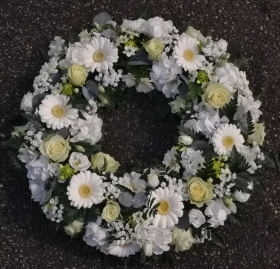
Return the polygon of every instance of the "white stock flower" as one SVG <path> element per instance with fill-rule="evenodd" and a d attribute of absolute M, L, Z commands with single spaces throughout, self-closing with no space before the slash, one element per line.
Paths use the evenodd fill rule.
<path fill-rule="evenodd" d="M 101 139 L 102 135 L 101 128 L 103 123 L 102 119 L 99 118 L 95 115 L 90 115 L 86 112 L 82 112 L 82 114 L 85 119 L 78 118 L 70 128 L 70 132 L 72 136 L 69 142 L 73 142 L 86 141 L 93 145 L 99 141 Z"/>
<path fill-rule="evenodd" d="M 140 251 L 140 247 L 138 243 L 135 241 L 130 239 L 128 240 L 116 240 L 111 243 L 108 247 L 108 253 L 119 257 L 127 257 L 131 255 L 133 255 L 139 251 Z"/>
<path fill-rule="evenodd" d="M 123 177 L 119 178 L 119 183 L 132 191 L 136 193 L 140 193 L 145 192 L 145 190 L 147 183 L 143 180 L 139 178 L 143 175 L 142 174 L 134 172 L 129 173 L 125 173 Z"/>
<path fill-rule="evenodd" d="M 224 225 L 224 221 L 227 219 L 227 215 L 231 213 L 231 210 L 227 208 L 222 199 L 216 199 L 218 200 L 213 200 L 209 202 L 205 203 L 207 204 L 207 208 L 205 210 L 205 215 L 210 217 L 210 219 L 206 222 L 210 223 L 210 226 L 215 228 L 219 226 L 220 225 Z"/>
<path fill-rule="evenodd" d="M 21 148 L 20 148 L 18 152 L 19 152 L 18 157 L 20 161 L 27 164 L 27 165 L 31 165 L 40 155 L 41 154 L 37 151 L 34 151 L 28 148 L 24 147 L 23 147 Z"/>
<path fill-rule="evenodd" d="M 205 223 L 205 217 L 204 215 L 200 210 L 196 209 L 191 209 L 189 212 L 189 216 L 190 224 L 191 224 L 196 228 L 198 228 Z"/>
<path fill-rule="evenodd" d="M 25 94 L 21 102 L 20 109 L 26 112 L 31 112 L 33 108 L 32 105 L 32 100 L 34 96 L 34 93 L 28 92 L 29 93 Z"/>
<path fill-rule="evenodd" d="M 50 58 L 54 57 L 58 57 L 59 55 L 63 53 L 63 46 L 65 42 L 65 40 L 58 36 L 57 35 L 51 43 L 49 47 L 50 47 L 50 51 L 49 49 L 48 54 L 50 57 Z"/>
<path fill-rule="evenodd" d="M 250 197 L 250 194 L 246 193 L 241 192 L 243 191 L 236 190 L 233 194 L 232 196 L 236 201 L 244 203 L 247 202 Z"/>
<path fill-rule="evenodd" d="M 194 243 L 195 243 L 195 239 L 193 237 L 191 233 L 191 231 L 189 228 L 186 232 L 184 229 L 179 229 L 176 227 L 173 228 L 172 244 L 176 245 L 175 246 L 175 250 L 176 252 L 181 251 L 189 250 Z"/>
<path fill-rule="evenodd" d="M 193 176 L 197 173 L 199 167 L 200 168 L 201 167 L 204 160 L 203 156 L 202 155 L 202 151 L 197 150 L 197 151 L 189 147 L 188 149 L 181 153 L 181 160 L 182 165 L 185 170 L 184 175 L 184 177 Z"/>
<path fill-rule="evenodd" d="M 85 171 L 91 166 L 91 162 L 89 160 L 87 156 L 81 153 L 76 152 L 72 152 L 69 159 L 69 163 L 72 167 L 73 168 L 78 171 Z"/>
<path fill-rule="evenodd" d="M 47 181 L 45 180 L 49 179 L 50 175 L 48 171 L 49 159 L 48 157 L 41 155 L 40 156 L 40 157 L 33 162 L 28 164 L 25 166 L 28 170 L 27 176 L 29 179 Z"/>
<path fill-rule="evenodd" d="M 142 29 L 138 32 L 141 32 L 147 35 L 148 37 L 153 38 L 163 39 L 169 36 L 167 35 L 172 32 L 173 28 L 173 23 L 171 20 L 167 21 L 164 21 L 162 18 L 158 17 L 154 17 L 145 22 L 144 29 Z"/>

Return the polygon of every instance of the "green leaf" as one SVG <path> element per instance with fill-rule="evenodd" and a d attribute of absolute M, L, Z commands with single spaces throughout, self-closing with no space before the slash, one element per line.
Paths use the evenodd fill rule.
<path fill-rule="evenodd" d="M 241 223 L 234 215 L 231 214 L 227 216 L 227 222 L 232 225 L 234 226 L 238 226 L 240 227 L 242 226 Z"/>
<path fill-rule="evenodd" d="M 252 112 L 248 111 L 247 116 L 248 132 L 247 136 L 248 134 L 248 136 L 253 134 L 254 132 L 255 127 L 253 122 L 253 118 L 251 113 Z"/>
<path fill-rule="evenodd" d="M 181 34 L 187 31 L 188 27 L 191 25 L 191 21 L 188 21 L 186 22 L 182 25 L 180 26 L 178 30 L 179 30 L 179 34 Z"/>
<path fill-rule="evenodd" d="M 211 238 L 210 241 L 216 245 L 222 248 L 225 248 L 225 244 L 223 239 L 222 238 L 222 237 L 212 230 L 211 232 L 210 230 L 210 234 Z"/>
<path fill-rule="evenodd" d="M 233 172 L 238 173 L 246 171 L 250 168 L 250 166 L 246 161 L 245 157 L 240 154 L 237 150 L 235 146 L 233 146 L 229 160 L 230 160 L 229 167 L 232 173 Z"/>
<path fill-rule="evenodd" d="M 151 18 L 152 16 L 152 8 L 148 5 L 144 8 L 146 9 L 142 12 L 141 13 L 139 16 L 139 18 L 141 18 L 145 20 L 147 20 Z"/>
<path fill-rule="evenodd" d="M 10 163 L 13 169 L 13 173 L 11 174 L 16 174 L 18 175 L 25 174 L 25 169 L 22 165 L 22 164 L 15 153 L 11 150 L 9 150 L 7 154 L 10 160 Z"/>
<path fill-rule="evenodd" d="M 227 61 L 232 63 L 240 69 L 240 71 L 247 71 L 249 69 L 250 65 L 250 59 L 249 59 L 243 55 L 237 54 L 236 55 L 232 55 Z"/>
<path fill-rule="evenodd" d="M 4 141 L 1 142 L 0 145 L 4 147 L 12 148 L 16 150 L 18 150 L 22 144 L 23 142 L 23 140 L 19 137 L 15 136 L 15 137 L 10 136 L 8 140 Z"/>
<path fill-rule="evenodd" d="M 204 168 L 203 166 L 197 173 L 196 176 L 201 178 L 206 181 L 209 178 L 216 179 L 216 173 L 214 169 L 213 168 L 214 163 L 214 159 L 210 157 L 211 158 L 206 158 L 203 164 Z"/>
<path fill-rule="evenodd" d="M 238 91 L 236 91 L 233 96 L 233 97 L 230 102 L 223 107 L 224 108 L 219 109 L 219 113 L 221 117 L 224 116 L 225 116 L 229 119 L 230 123 L 235 123 L 233 119 L 236 112 L 237 112 L 238 104 Z"/>

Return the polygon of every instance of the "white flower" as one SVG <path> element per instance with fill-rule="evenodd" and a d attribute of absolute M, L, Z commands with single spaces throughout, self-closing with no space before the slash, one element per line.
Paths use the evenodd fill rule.
<path fill-rule="evenodd" d="M 64 227 L 65 233 L 70 236 L 72 237 L 73 236 L 76 234 L 80 233 L 82 231 L 84 223 L 79 221 L 74 220 L 73 222 Z"/>
<path fill-rule="evenodd" d="M 240 129 L 238 129 L 235 125 L 231 124 L 226 124 L 220 128 L 214 133 L 213 138 L 213 143 L 215 152 L 216 152 L 220 155 L 229 155 L 234 145 L 238 150 L 243 146 L 244 140 L 243 136 L 240 133 Z"/>
<path fill-rule="evenodd" d="M 159 255 L 163 253 L 164 251 L 168 251 L 170 249 L 170 245 L 172 241 L 172 233 L 171 228 L 162 229 L 153 225 L 152 220 L 148 220 L 143 223 L 140 223 L 136 225 L 135 230 L 136 234 L 135 234 L 138 244 L 142 246 L 146 256 L 152 256 L 152 254 Z"/>
<path fill-rule="evenodd" d="M 185 100 L 178 96 L 177 96 L 175 100 L 169 103 L 169 104 L 171 108 L 171 113 L 178 113 L 182 110 L 185 109 Z"/>
<path fill-rule="evenodd" d="M 123 75 L 121 79 L 124 81 L 127 87 L 132 87 L 136 85 L 136 78 L 132 75 L 134 74 L 128 73 L 127 75 Z"/>
<path fill-rule="evenodd" d="M 79 209 L 82 207 L 85 208 L 91 208 L 93 204 L 98 204 L 102 202 L 104 198 L 104 190 L 102 184 L 102 179 L 96 174 L 89 171 L 85 171 L 75 175 L 71 178 L 69 186 L 67 188 L 67 192 L 68 198 L 71 202 L 71 204 Z"/>
<path fill-rule="evenodd" d="M 145 22 L 144 30 L 141 29 L 139 32 L 141 32 L 145 34 L 149 37 L 151 38 L 155 38 L 162 39 L 168 37 L 168 34 L 172 32 L 173 28 L 173 22 L 169 20 L 170 21 L 164 21 L 162 18 L 158 17 L 154 17 Z"/>
<path fill-rule="evenodd" d="M 63 53 L 63 46 L 65 42 L 65 40 L 58 36 L 57 35 L 51 43 L 49 47 L 50 47 L 50 51 L 49 49 L 48 54 L 50 57 L 50 58 L 54 57 L 58 57 L 59 55 Z"/>
<path fill-rule="evenodd" d="M 227 219 L 227 215 L 231 213 L 231 210 L 227 208 L 222 199 L 216 199 L 218 200 L 213 200 L 209 202 L 205 203 L 207 204 L 207 208 L 205 210 L 205 215 L 210 217 L 210 219 L 206 222 L 210 223 L 210 226 L 215 228 L 219 226 L 220 225 L 224 225 L 224 221 Z"/>
<path fill-rule="evenodd" d="M 178 137 L 179 144 L 180 143 L 181 143 L 188 146 L 192 144 L 193 140 L 190 136 L 184 135 L 182 135 Z"/>
<path fill-rule="evenodd" d="M 87 156 L 81 153 L 74 152 L 70 154 L 69 163 L 75 170 L 81 171 L 85 171 L 91 166 L 91 162 L 89 160 Z"/>
<path fill-rule="evenodd" d="M 25 167 L 28 169 L 27 177 L 30 179 L 36 180 L 38 179 L 43 181 L 47 181 L 45 180 L 49 179 L 50 175 L 48 171 L 49 159 L 48 157 L 41 155 L 40 156 L 40 157 L 33 162 L 28 164 L 27 163 Z"/>
<path fill-rule="evenodd" d="M 86 67 L 88 71 L 93 72 L 96 70 L 99 72 L 103 71 L 107 71 L 108 69 L 113 67 L 113 63 L 118 62 L 118 49 L 114 47 L 114 44 L 107 38 L 99 36 L 100 37 L 94 37 L 87 43 L 83 44 L 83 46 L 76 48 L 77 52 L 73 50 L 73 54 L 77 53 L 77 57 L 75 61 L 73 59 L 72 62 L 75 63 L 77 63 Z"/>
<path fill-rule="evenodd" d="M 191 224 L 196 228 L 198 228 L 205 223 L 205 217 L 203 213 L 199 210 L 195 209 L 191 209 L 189 212 L 189 216 L 190 224 Z"/>
<path fill-rule="evenodd" d="M 251 96 L 244 97 L 240 95 L 238 97 L 238 103 L 241 104 L 244 109 L 244 114 L 245 114 L 249 111 L 250 111 L 253 119 L 253 123 L 257 122 L 259 118 L 262 113 L 259 109 L 261 105 L 261 102 L 258 100 L 253 100 L 255 99 Z"/>
<path fill-rule="evenodd" d="M 143 213 L 144 212 L 139 211 L 135 213 L 133 215 L 132 213 L 133 221 L 135 221 L 137 223 L 144 222 Z"/>
<path fill-rule="evenodd" d="M 177 172 L 179 172 L 180 167 L 176 160 L 175 154 L 177 154 L 175 147 L 171 147 L 173 148 L 165 154 L 164 159 L 162 163 L 167 167 L 169 167 L 170 172 L 172 170 L 173 170 Z"/>
<path fill-rule="evenodd" d="M 145 26 L 146 21 L 145 20 L 140 18 L 141 19 L 135 20 L 124 20 L 122 24 L 121 23 L 121 28 L 128 29 L 133 31 L 142 32 Z"/>
<path fill-rule="evenodd" d="M 108 234 L 109 229 L 105 229 L 101 228 L 98 224 L 94 222 L 90 222 L 86 227 L 85 235 L 83 236 L 83 240 L 89 245 L 94 247 L 101 246 L 108 246 L 107 242 L 109 234 L 109 232 Z"/>
<path fill-rule="evenodd" d="M 149 92 L 154 89 L 154 87 L 151 82 L 153 82 L 148 78 L 142 78 L 141 77 L 140 82 L 136 87 L 136 91 L 138 92 L 142 92 L 145 93 Z"/>
<path fill-rule="evenodd" d="M 47 127 L 50 128 L 55 129 L 59 129 L 70 126 L 78 116 L 78 110 L 67 104 L 70 99 L 68 96 L 64 95 L 54 94 L 56 95 L 50 94 L 52 95 L 47 95 L 39 107 L 39 111 L 38 112 L 41 118 L 42 122 L 46 123 Z"/>
<path fill-rule="evenodd" d="M 145 192 L 146 185 L 147 185 L 145 181 L 139 178 L 142 176 L 142 175 L 138 173 L 134 172 L 129 173 L 131 174 L 125 173 L 124 176 L 125 177 L 119 178 L 119 183 L 132 191 L 136 193 L 140 193 Z"/>
<path fill-rule="evenodd" d="M 131 255 L 133 255 L 139 251 L 140 251 L 140 247 L 138 243 L 136 241 L 132 240 L 126 240 L 128 241 L 122 240 L 114 240 L 108 247 L 108 253 L 119 257 L 127 257 Z"/>
<path fill-rule="evenodd" d="M 170 56 L 169 58 L 163 55 L 161 60 L 153 64 L 152 71 L 150 74 L 151 78 L 157 89 L 158 90 L 163 92 L 167 98 L 173 97 L 174 98 L 176 94 L 179 94 L 178 87 L 181 82 L 178 75 L 182 74 L 182 68 L 177 65 L 175 60 L 174 57 Z"/>
<path fill-rule="evenodd" d="M 202 166 L 204 159 L 202 155 L 202 151 L 196 151 L 193 149 L 189 147 L 186 151 L 182 152 L 181 156 L 182 160 L 181 162 L 183 167 L 184 169 L 185 167 L 184 177 L 193 176 L 197 173 L 198 169 Z"/>
<path fill-rule="evenodd" d="M 70 128 L 70 132 L 72 136 L 70 140 L 70 142 L 86 141 L 93 145 L 99 141 L 101 139 L 102 135 L 101 129 L 102 127 L 103 121 L 95 115 L 90 115 L 86 112 L 82 112 L 82 114 L 85 119 L 78 118 Z"/>
<path fill-rule="evenodd" d="M 26 165 L 31 165 L 40 155 L 41 154 L 37 151 L 34 151 L 25 147 L 21 147 L 23 148 L 20 148 L 18 152 L 19 152 L 18 158 L 19 158 L 21 162 L 28 164 Z"/>
<path fill-rule="evenodd" d="M 87 31 L 89 30 L 86 29 L 82 31 L 81 31 L 79 35 L 78 36 L 80 37 L 80 41 L 83 42 L 87 42 L 91 36 L 91 33 Z"/>
<path fill-rule="evenodd" d="M 254 185 L 255 184 L 251 181 L 249 182 L 248 183 L 247 189 L 248 188 L 250 190 L 252 190 Z"/>
<path fill-rule="evenodd" d="M 183 67 L 185 71 L 193 71 L 198 69 L 202 67 L 202 63 L 205 59 L 204 55 L 199 55 L 198 52 L 198 42 L 196 39 L 189 37 L 185 35 L 182 35 L 181 39 L 179 40 L 177 45 L 174 48 L 173 56 L 176 60 L 177 58 L 177 63 L 178 65 Z"/>
<path fill-rule="evenodd" d="M 233 194 L 232 196 L 236 201 L 244 203 L 247 202 L 250 197 L 250 194 L 246 193 L 241 192 L 243 191 L 236 190 Z"/>
<path fill-rule="evenodd" d="M 182 200 L 183 202 L 183 197 L 177 193 L 173 192 L 173 191 L 166 187 L 164 188 L 159 188 L 151 193 L 151 199 L 155 198 L 155 199 L 152 206 L 159 203 L 159 205 L 157 209 L 157 213 L 154 218 L 153 221 L 154 226 L 157 227 L 164 229 L 168 227 L 174 227 L 174 225 L 178 223 L 178 218 L 182 216 L 183 214 L 183 210 L 184 206 Z"/>
<path fill-rule="evenodd" d="M 226 52 L 227 50 L 228 42 L 226 40 L 222 39 L 221 39 L 217 42 L 216 43 L 216 44 L 219 50 L 222 51 Z"/>
<path fill-rule="evenodd" d="M 32 196 L 31 197 L 35 202 L 39 202 L 41 206 L 42 203 L 43 205 L 44 200 L 46 196 L 45 183 L 46 185 L 45 181 L 39 180 L 29 180 L 29 188 L 31 192 Z"/>
<path fill-rule="evenodd" d="M 193 237 L 191 233 L 191 231 L 189 228 L 186 232 L 184 229 L 179 229 L 176 227 L 173 228 L 172 244 L 175 244 L 175 250 L 176 252 L 181 251 L 189 250 L 194 243 L 195 243 L 195 239 Z"/>
<path fill-rule="evenodd" d="M 192 131 L 197 132 L 199 131 L 198 124 L 198 123 L 195 119 L 191 119 L 187 121 L 183 126 L 183 127 Z"/>
<path fill-rule="evenodd" d="M 201 33 L 200 31 L 195 29 L 191 26 L 190 25 L 185 33 L 186 34 L 190 37 L 191 37 L 199 41 L 204 42 L 205 42 L 205 38 Z"/>
<path fill-rule="evenodd" d="M 155 169 L 156 170 L 150 169 L 150 174 L 147 175 L 148 181 L 148 185 L 153 188 L 156 188 L 159 184 L 159 180 L 158 176 L 159 174 L 159 170 Z"/>
<path fill-rule="evenodd" d="M 27 92 L 29 93 L 25 94 L 21 102 L 20 109 L 26 112 L 31 112 L 33 108 L 32 105 L 32 100 L 34 96 L 34 93 Z"/>
<path fill-rule="evenodd" d="M 250 166 L 248 170 L 246 170 L 252 174 L 253 174 L 256 172 L 254 171 L 258 169 L 256 162 L 255 164 L 256 157 L 257 159 L 257 154 L 254 149 L 248 146 L 243 146 L 240 150 L 240 154 L 245 157 L 245 158 L 247 162 Z"/>

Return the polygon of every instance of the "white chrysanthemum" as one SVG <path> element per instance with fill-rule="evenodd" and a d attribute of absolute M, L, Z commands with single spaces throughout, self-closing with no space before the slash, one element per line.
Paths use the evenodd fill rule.
<path fill-rule="evenodd" d="M 107 249 L 108 249 L 109 254 L 114 255 L 120 257 L 127 257 L 131 255 L 133 255 L 137 252 L 140 251 L 140 247 L 138 243 L 136 241 L 132 240 L 127 240 L 129 241 L 123 240 L 116 240 L 112 242 Z"/>
<path fill-rule="evenodd" d="M 178 65 L 183 67 L 185 71 L 193 71 L 198 69 L 202 67 L 202 63 L 205 59 L 204 55 L 199 55 L 198 52 L 198 42 L 196 39 L 183 35 L 176 46 L 174 48 L 173 57 L 178 60 L 176 61 Z"/>
<path fill-rule="evenodd" d="M 46 123 L 47 127 L 49 128 L 56 129 L 60 129 L 64 127 L 69 127 L 74 121 L 78 116 L 78 110 L 67 104 L 70 98 L 68 96 L 56 94 L 54 95 L 51 94 L 46 96 L 42 103 L 39 107 L 39 111 L 38 112 L 41 118 L 42 122 Z"/>
<path fill-rule="evenodd" d="M 239 149 L 243 146 L 244 140 L 243 136 L 240 133 L 240 129 L 238 129 L 235 125 L 229 124 L 225 124 L 225 125 L 218 129 L 217 130 L 213 136 L 213 143 L 215 152 L 216 152 L 220 155 L 229 155 L 234 145 L 237 149 Z"/>
<path fill-rule="evenodd" d="M 106 38 L 99 36 L 100 37 L 95 37 L 91 39 L 88 43 L 84 44 L 82 48 L 78 50 L 80 54 L 79 59 L 82 65 L 83 65 L 89 70 L 87 71 L 94 72 L 96 69 L 98 72 L 105 71 L 106 71 L 114 65 L 112 64 L 118 61 L 118 49 L 114 47 L 114 44 L 107 38 Z"/>
<path fill-rule="evenodd" d="M 155 198 L 155 199 L 152 206 L 159 203 L 159 205 L 157 209 L 157 213 L 154 218 L 153 221 L 154 226 L 157 227 L 164 229 L 168 227 L 174 227 L 174 225 L 178 223 L 178 217 L 181 217 L 183 214 L 183 210 L 184 206 L 182 200 L 183 202 L 183 197 L 177 193 L 173 192 L 173 191 L 166 187 L 164 188 L 158 188 L 157 190 L 153 191 L 151 195 L 151 199 Z"/>
<path fill-rule="evenodd" d="M 125 173 L 124 176 L 125 177 L 119 178 L 119 184 L 123 185 L 124 186 L 134 192 L 137 193 L 145 192 L 145 187 L 146 189 L 147 184 L 144 180 L 140 179 L 140 178 L 142 174 L 134 172 L 130 173 L 131 174 Z"/>
<path fill-rule="evenodd" d="M 75 175 L 72 177 L 69 185 L 67 188 L 67 192 L 68 198 L 71 202 L 71 206 L 72 205 L 78 208 L 90 208 L 94 204 L 98 204 L 102 202 L 104 198 L 104 191 L 102 179 L 96 174 L 89 171 L 85 171 Z"/>
<path fill-rule="evenodd" d="M 141 77 L 140 82 L 136 87 L 136 91 L 138 92 L 142 92 L 145 93 L 149 92 L 154 89 L 154 87 L 151 82 L 153 82 L 148 78 L 142 78 Z"/>

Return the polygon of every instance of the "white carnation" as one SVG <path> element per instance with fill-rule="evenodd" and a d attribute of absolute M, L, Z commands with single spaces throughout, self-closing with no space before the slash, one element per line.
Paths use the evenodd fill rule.
<path fill-rule="evenodd" d="M 196 228 L 198 228 L 205 223 L 205 217 L 203 213 L 199 210 L 195 209 L 191 209 L 189 212 L 189 216 L 190 224 L 191 224 Z"/>

